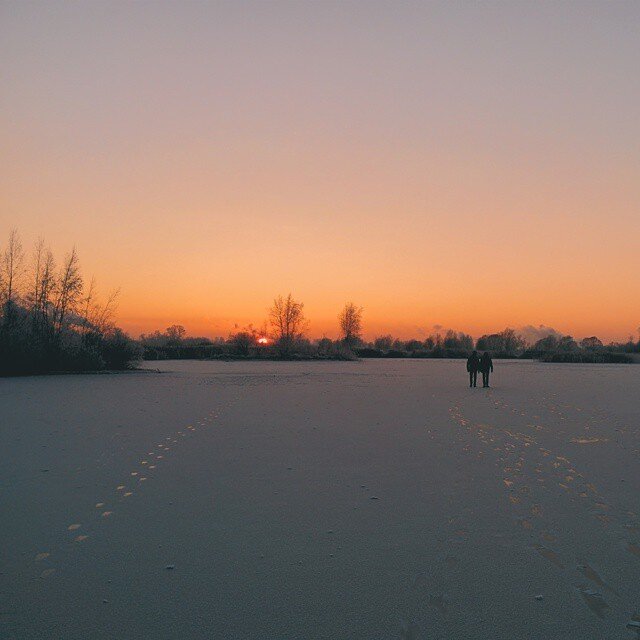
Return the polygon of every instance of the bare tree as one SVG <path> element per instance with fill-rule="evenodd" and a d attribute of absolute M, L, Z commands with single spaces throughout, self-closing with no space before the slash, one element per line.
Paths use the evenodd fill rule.
<path fill-rule="evenodd" d="M 110 328 L 111 322 L 116 309 L 119 290 L 113 290 L 109 295 L 105 303 L 101 303 L 98 298 L 97 289 L 95 278 L 92 277 L 85 297 L 83 301 L 83 309 L 81 314 L 82 320 L 80 331 L 82 335 L 92 332 L 103 334 Z"/>
<path fill-rule="evenodd" d="M 355 347 L 360 341 L 362 336 L 362 321 L 363 311 L 362 307 L 358 307 L 349 301 L 345 306 L 339 316 L 339 321 L 343 342 L 351 348 Z"/>
<path fill-rule="evenodd" d="M 57 269 L 53 255 L 42 239 L 36 243 L 26 269 L 22 245 L 17 231 L 12 230 L 8 244 L 0 249 L 0 373 L 27 373 L 57 369 L 71 370 L 100 369 L 106 367 L 124 368 L 137 359 L 140 353 L 134 342 L 113 324 L 113 318 L 118 291 L 112 292 L 105 300 L 98 297 L 95 282 L 91 281 L 86 294 L 75 247 Z"/>
<path fill-rule="evenodd" d="M 393 340 L 393 336 L 389 335 L 382 336 L 376 337 L 374 341 L 374 345 L 375 349 L 382 351 L 388 351 L 392 348 Z"/>
<path fill-rule="evenodd" d="M 232 345 L 235 352 L 239 355 L 246 356 L 250 355 L 252 347 L 255 347 L 260 334 L 258 332 L 250 323 L 249 325 L 238 331 L 230 335 L 227 342 Z"/>
<path fill-rule="evenodd" d="M 290 353 L 296 341 L 302 338 L 306 324 L 303 309 L 303 303 L 295 301 L 289 292 L 288 297 L 278 296 L 275 300 L 269 312 L 269 318 L 271 326 L 273 327 L 277 344 L 282 354 L 286 355 Z"/>
<path fill-rule="evenodd" d="M 57 291 L 56 265 L 52 252 L 48 248 L 43 250 L 40 260 L 37 277 L 38 281 L 38 285 L 33 288 L 36 294 L 33 310 L 35 319 L 35 323 L 38 328 L 41 335 L 45 332 L 53 333 L 53 325 L 55 305 L 54 299 Z"/>
<path fill-rule="evenodd" d="M 95 277 L 92 277 L 90 281 L 86 295 L 82 301 L 83 308 L 80 314 L 81 318 L 80 332 L 83 336 L 89 333 L 92 328 L 91 318 L 93 314 L 93 310 L 96 304 L 96 286 Z"/>
<path fill-rule="evenodd" d="M 0 266 L 0 303 L 2 304 L 6 323 L 11 324 L 13 317 L 13 306 L 17 300 L 18 288 L 23 272 L 24 253 L 19 235 L 16 229 L 12 229 L 9 235 L 8 245 L 2 254 L 2 258 Z"/>
<path fill-rule="evenodd" d="M 595 336 L 590 337 L 586 337 L 581 340 L 580 344 L 581 348 L 593 350 L 604 347 L 601 340 Z"/>
<path fill-rule="evenodd" d="M 101 304 L 97 304 L 94 308 L 94 316 L 92 321 L 94 325 L 99 332 L 104 333 L 113 329 L 114 321 L 114 317 L 117 307 L 117 303 L 120 292 L 120 288 L 116 289 L 113 289 L 109 294 L 105 302 Z"/>
<path fill-rule="evenodd" d="M 68 315 L 77 311 L 81 299 L 83 288 L 83 280 L 79 268 L 79 261 L 75 247 L 66 258 L 61 270 L 58 280 L 57 293 L 54 305 L 53 314 L 53 322 L 54 334 L 58 339 L 63 329 Z"/>
<path fill-rule="evenodd" d="M 26 299 L 31 317 L 33 329 L 36 336 L 41 337 L 43 325 L 46 318 L 46 312 L 50 298 L 50 281 L 53 277 L 53 269 L 48 270 L 51 265 L 53 258 L 50 251 L 46 249 L 44 241 L 41 237 L 35 245 L 34 249 Z"/>
<path fill-rule="evenodd" d="M 37 305 L 40 295 L 41 277 L 43 266 L 45 251 L 44 238 L 39 238 L 34 248 L 30 278 L 29 289 L 27 293 L 27 300 L 31 313 L 35 317 Z"/>
<path fill-rule="evenodd" d="M 167 343 L 174 346 L 178 346 L 181 342 L 186 334 L 186 329 L 181 325 L 172 325 L 166 329 Z"/>

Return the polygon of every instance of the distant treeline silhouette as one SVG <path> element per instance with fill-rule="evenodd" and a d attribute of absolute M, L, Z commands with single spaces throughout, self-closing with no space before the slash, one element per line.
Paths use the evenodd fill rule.
<path fill-rule="evenodd" d="M 606 346 L 596 337 L 589 337 L 577 342 L 570 336 L 551 334 L 531 344 L 510 327 L 493 334 L 484 335 L 475 340 L 468 334 L 451 330 L 441 333 L 437 332 L 427 338 L 403 340 L 386 335 L 367 341 L 363 339 L 363 309 L 348 302 L 338 317 L 339 339 L 324 338 L 312 340 L 305 336 L 306 320 L 303 313 L 304 305 L 289 296 L 278 296 L 269 312 L 269 322 L 258 329 L 250 325 L 233 333 L 226 338 L 187 337 L 185 328 L 179 325 L 139 337 L 145 359 L 195 359 L 236 358 L 337 359 L 346 360 L 360 358 L 466 358 L 472 350 L 490 351 L 495 358 L 512 358 L 535 359 L 550 362 L 593 362 L 632 363 L 631 353 L 640 353 L 640 339 L 636 342 L 631 336 L 627 343 L 612 343 Z"/>
<path fill-rule="evenodd" d="M 578 343 L 572 337 L 551 334 L 531 344 L 511 328 L 475 339 L 469 335 L 451 330 L 421 339 L 401 340 L 386 334 L 367 342 L 363 337 L 363 309 L 349 301 L 338 315 L 339 338 L 335 340 L 324 337 L 313 341 L 306 335 L 308 323 L 304 313 L 304 305 L 290 295 L 277 297 L 268 311 L 268 319 L 260 329 L 250 325 L 235 331 L 227 337 L 214 339 L 187 337 L 185 327 L 177 325 L 132 339 L 113 323 L 117 291 L 100 302 L 93 279 L 86 286 L 74 247 L 58 266 L 52 253 L 42 240 L 38 241 L 29 257 L 25 255 L 18 233 L 14 230 L 10 234 L 6 247 L 0 249 L 0 375 L 69 371 L 115 370 L 132 368 L 141 359 L 203 359 L 226 358 L 329 359 L 350 360 L 360 358 L 466 358 L 472 350 L 490 351 L 495 358 L 533 358 L 553 362 L 632 362 L 631 353 L 640 353 L 640 340 L 605 345 L 596 337 L 585 338 Z"/>
<path fill-rule="evenodd" d="M 0 374 L 22 374 L 58 371 L 88 371 L 131 368 L 143 353 L 140 345 L 115 326 L 112 320 L 118 292 L 113 292 L 103 302 L 98 299 L 95 283 L 92 279 L 87 287 L 80 271 L 79 260 L 75 248 L 57 265 L 52 253 L 40 239 L 30 257 L 26 256 L 16 230 L 10 233 L 6 247 L 0 250 Z"/>

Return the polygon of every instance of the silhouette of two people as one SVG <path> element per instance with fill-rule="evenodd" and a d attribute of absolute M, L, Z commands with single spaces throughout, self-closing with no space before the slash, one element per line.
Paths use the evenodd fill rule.
<path fill-rule="evenodd" d="M 493 372 L 493 366 L 492 359 L 489 353 L 486 352 L 480 357 L 475 349 L 467 361 L 467 371 L 469 372 L 470 380 L 470 387 L 477 387 L 477 375 L 479 370 L 482 374 L 483 388 L 489 388 L 489 377 L 491 372 Z"/>

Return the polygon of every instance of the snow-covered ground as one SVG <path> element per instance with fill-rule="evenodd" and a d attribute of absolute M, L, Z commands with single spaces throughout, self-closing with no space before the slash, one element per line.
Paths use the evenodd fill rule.
<path fill-rule="evenodd" d="M 640 367 L 497 362 L 492 390 L 469 389 L 463 361 L 273 362 L 149 362 L 164 373 L 0 378 L 0 639 L 275 639 L 598 639 L 636 638 L 628 624 L 640 613 Z"/>

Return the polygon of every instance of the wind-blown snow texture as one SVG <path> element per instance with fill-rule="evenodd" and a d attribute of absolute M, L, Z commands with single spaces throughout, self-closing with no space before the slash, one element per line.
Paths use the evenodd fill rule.
<path fill-rule="evenodd" d="M 37 377 L 0 380 L 0 637 L 14 639 L 362 639 L 535 639 L 636 638 L 629 624 L 640 610 L 640 366 L 562 365 L 497 361 L 492 390 L 470 389 L 463 361 L 278 362 L 162 362 L 163 373 Z"/>

